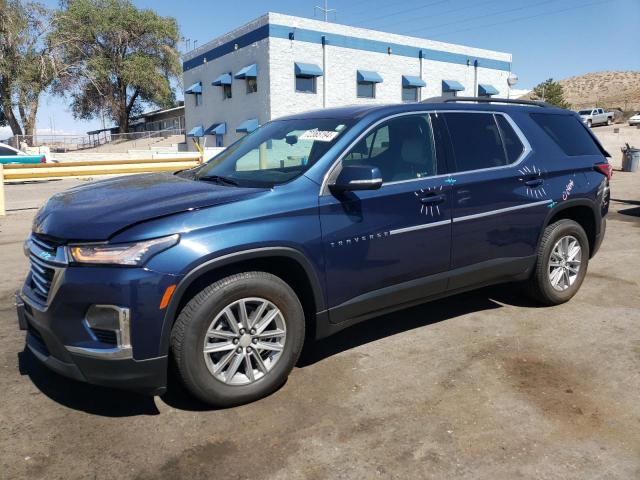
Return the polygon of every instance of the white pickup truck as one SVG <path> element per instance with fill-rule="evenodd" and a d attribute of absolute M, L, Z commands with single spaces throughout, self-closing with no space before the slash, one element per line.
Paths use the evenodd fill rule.
<path fill-rule="evenodd" d="M 590 109 L 580 110 L 578 113 L 585 124 L 590 127 L 597 125 L 603 125 L 601 124 L 611 125 L 614 120 L 614 112 L 606 112 L 601 108 L 594 108 Z"/>

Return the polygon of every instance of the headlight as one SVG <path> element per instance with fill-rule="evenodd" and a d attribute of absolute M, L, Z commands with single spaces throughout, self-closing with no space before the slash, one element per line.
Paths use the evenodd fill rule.
<path fill-rule="evenodd" d="M 153 256 L 177 244 L 179 240 L 179 234 L 139 242 L 122 244 L 99 244 L 69 245 L 68 250 L 70 258 L 76 263 L 95 264 L 128 265 L 126 266 L 140 266 L 147 262 Z"/>

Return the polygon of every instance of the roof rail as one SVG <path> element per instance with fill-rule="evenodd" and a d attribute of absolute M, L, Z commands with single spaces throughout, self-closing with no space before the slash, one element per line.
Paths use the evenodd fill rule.
<path fill-rule="evenodd" d="M 444 97 L 434 97 L 423 100 L 419 103 L 445 103 L 466 102 L 489 103 L 503 103 L 512 104 L 529 105 L 533 106 L 555 108 L 554 106 L 546 102 L 529 100 L 483 97 Z"/>

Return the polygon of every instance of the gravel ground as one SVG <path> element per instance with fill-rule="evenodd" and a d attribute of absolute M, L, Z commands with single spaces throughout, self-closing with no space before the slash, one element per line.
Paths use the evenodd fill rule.
<path fill-rule="evenodd" d="M 492 287 L 377 318 L 310 345 L 287 383 L 276 393 L 256 403 L 228 410 L 211 410 L 192 400 L 176 386 L 163 398 L 150 398 L 77 383 L 47 371 L 24 348 L 24 333 L 17 329 L 12 297 L 29 268 L 21 250 L 37 205 L 46 197 L 77 182 L 69 181 L 7 187 L 9 215 L 0 220 L 0 393 L 0 478 L 139 478 L 224 478 L 305 479 L 320 478 L 617 479 L 640 478 L 640 329 L 640 173 L 616 173 L 612 183 L 612 201 L 607 234 L 600 253 L 592 261 L 582 289 L 569 304 L 543 309 L 523 298 L 514 286 Z"/>

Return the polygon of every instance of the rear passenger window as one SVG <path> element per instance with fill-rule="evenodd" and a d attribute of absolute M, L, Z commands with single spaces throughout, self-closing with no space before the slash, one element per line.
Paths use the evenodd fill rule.
<path fill-rule="evenodd" d="M 505 149 L 502 142 L 499 129 L 493 114 L 487 113 L 460 113 L 455 112 L 443 114 L 450 135 L 455 157 L 455 171 L 468 171 L 503 166 L 508 164 Z"/>
<path fill-rule="evenodd" d="M 569 156 L 592 155 L 597 155 L 601 154 L 600 150 L 584 126 L 573 115 L 559 114 L 534 113 L 530 116 L 564 152 Z"/>
<path fill-rule="evenodd" d="M 513 163 L 520 157 L 525 147 L 511 125 L 503 115 L 495 115 L 500 131 L 505 150 L 507 155 L 508 163 Z"/>

